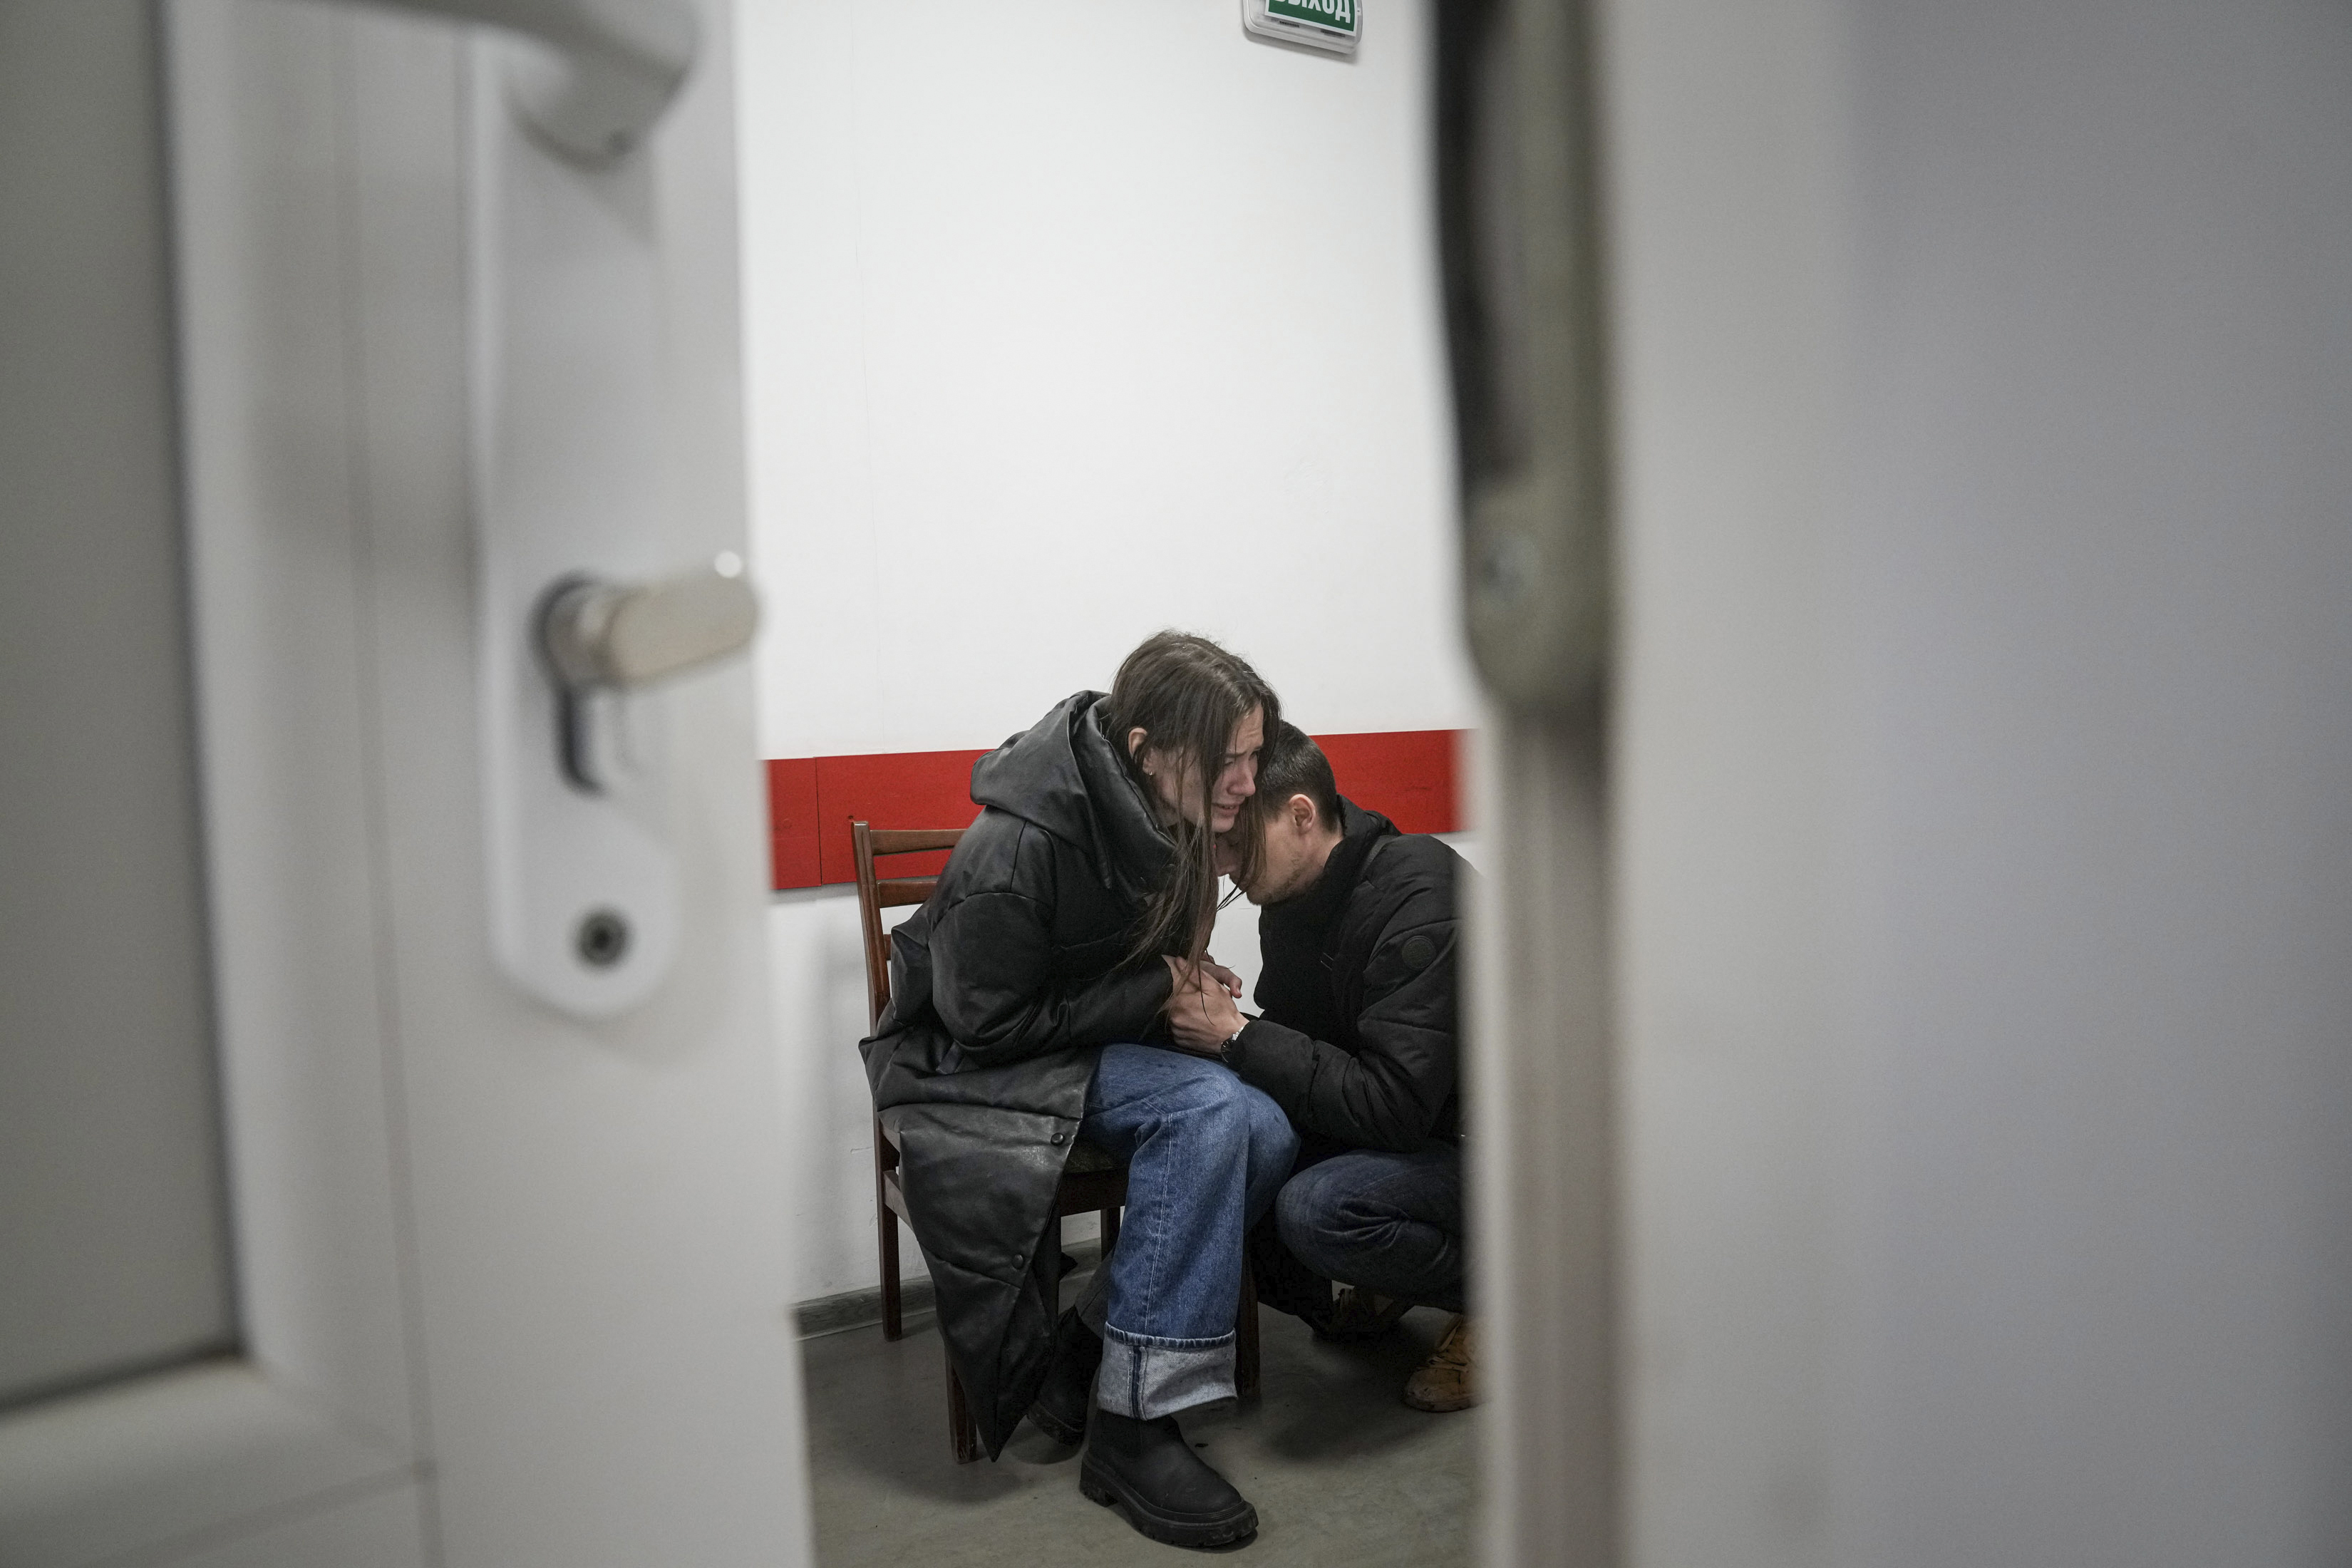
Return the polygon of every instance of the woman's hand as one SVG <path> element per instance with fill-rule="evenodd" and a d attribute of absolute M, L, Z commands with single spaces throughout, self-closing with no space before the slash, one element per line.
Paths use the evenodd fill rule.
<path fill-rule="evenodd" d="M 1171 966 L 1178 980 L 1167 1007 L 1171 1037 L 1177 1047 L 1201 1056 L 1216 1057 L 1223 1044 L 1246 1023 L 1234 1002 L 1240 989 L 1238 979 L 1228 970 L 1205 961 L 1199 968 L 1171 959 Z"/>
<path fill-rule="evenodd" d="M 1239 975 L 1205 955 L 1198 966 L 1174 956 L 1163 956 L 1171 974 L 1172 994 L 1182 992 L 1188 985 L 1213 983 L 1222 987 L 1230 997 L 1238 999 L 1244 989 Z"/>

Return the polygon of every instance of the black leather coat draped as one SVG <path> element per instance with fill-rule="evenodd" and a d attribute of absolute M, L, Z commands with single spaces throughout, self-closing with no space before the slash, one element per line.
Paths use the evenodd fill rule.
<path fill-rule="evenodd" d="M 1098 721 L 1100 693 L 1080 691 L 974 765 L 971 797 L 984 808 L 957 847 L 929 900 L 893 933 L 891 1006 L 861 1047 L 876 1105 L 896 1146 L 914 1236 L 935 1284 L 939 1326 L 992 1458 L 1034 1400 L 1049 1365 L 1059 1274 L 1054 1198 L 1102 1045 L 1159 1037 L 1171 978 L 1158 957 L 1125 962 L 1144 902 L 1168 870 L 1173 847 Z"/>

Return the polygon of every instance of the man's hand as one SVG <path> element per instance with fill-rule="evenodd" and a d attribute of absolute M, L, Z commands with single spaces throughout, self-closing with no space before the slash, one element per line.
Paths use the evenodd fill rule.
<path fill-rule="evenodd" d="M 1197 968 L 1171 958 L 1170 963 L 1176 983 L 1167 1008 L 1172 1039 L 1177 1047 L 1201 1056 L 1216 1057 L 1223 1042 L 1242 1027 L 1245 1022 L 1235 1003 L 1241 988 L 1238 979 L 1231 971 L 1206 960 Z"/>

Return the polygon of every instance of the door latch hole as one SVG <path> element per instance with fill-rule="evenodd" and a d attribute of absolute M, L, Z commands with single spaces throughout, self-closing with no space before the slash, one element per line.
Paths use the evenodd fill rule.
<path fill-rule="evenodd" d="M 619 963 L 627 952 L 630 941 L 630 930 L 626 921 L 619 912 L 609 909 L 598 909 L 583 917 L 575 930 L 575 951 L 583 963 L 593 968 L 609 968 Z"/>

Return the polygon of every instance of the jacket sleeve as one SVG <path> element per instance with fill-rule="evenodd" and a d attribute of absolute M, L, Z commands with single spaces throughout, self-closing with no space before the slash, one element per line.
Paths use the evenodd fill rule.
<path fill-rule="evenodd" d="M 1410 1152 L 1425 1142 L 1456 1082 L 1456 921 L 1449 914 L 1416 921 L 1410 907 L 1383 931 L 1366 965 L 1363 1005 L 1356 1024 L 1359 1049 L 1354 1053 L 1267 1019 L 1248 1023 L 1226 1057 L 1238 1075 L 1273 1098 L 1300 1128 L 1352 1147 Z"/>
<path fill-rule="evenodd" d="M 1152 1028 L 1172 989 L 1167 966 L 1157 959 L 1112 970 L 1090 980 L 1074 981 L 1053 976 L 1049 909 L 1038 900 L 1010 890 L 969 893 L 941 913 L 931 931 L 932 999 L 940 1019 L 969 1059 L 982 1066 L 1013 1062 L 1052 1051 L 1143 1038 Z"/>

